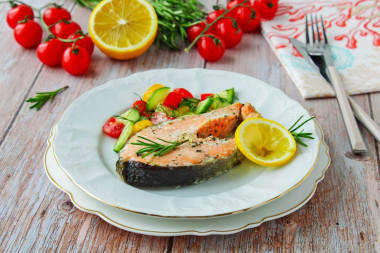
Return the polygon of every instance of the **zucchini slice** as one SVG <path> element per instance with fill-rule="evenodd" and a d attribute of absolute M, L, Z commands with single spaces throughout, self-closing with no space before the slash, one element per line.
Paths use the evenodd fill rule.
<path fill-rule="evenodd" d="M 170 92 L 170 88 L 168 87 L 163 87 L 154 91 L 152 95 L 149 98 L 147 102 L 147 105 L 146 110 L 149 111 L 154 111 L 156 108 L 158 104 L 162 104 L 167 96 Z"/>
<path fill-rule="evenodd" d="M 207 98 L 199 103 L 196 109 L 195 113 L 198 114 L 204 113 L 207 112 L 213 103 L 214 101 L 214 99 L 210 97 Z"/>

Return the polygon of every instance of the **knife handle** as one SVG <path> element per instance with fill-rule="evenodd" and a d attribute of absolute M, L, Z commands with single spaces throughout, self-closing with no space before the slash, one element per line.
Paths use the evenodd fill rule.
<path fill-rule="evenodd" d="M 380 126 L 355 102 L 352 98 L 347 95 L 348 99 L 350 103 L 354 113 L 356 117 L 367 129 L 374 137 L 376 140 L 376 141 L 380 143 Z"/>
<path fill-rule="evenodd" d="M 365 145 L 359 129 L 349 102 L 344 88 L 339 75 L 335 67 L 336 66 L 327 66 L 328 70 L 330 74 L 332 84 L 335 90 L 336 96 L 343 118 L 352 149 L 354 153 L 363 153 L 368 151 Z"/>

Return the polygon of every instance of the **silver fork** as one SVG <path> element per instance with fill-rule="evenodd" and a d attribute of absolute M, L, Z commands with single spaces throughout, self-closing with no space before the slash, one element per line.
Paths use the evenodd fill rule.
<path fill-rule="evenodd" d="M 317 15 L 310 15 L 311 19 L 311 25 L 312 41 L 310 41 L 309 32 L 310 32 L 308 16 L 306 15 L 305 20 L 306 28 L 305 32 L 306 36 L 306 42 L 308 53 L 313 56 L 322 56 L 324 60 L 327 67 L 327 71 L 332 84 L 335 90 L 336 96 L 343 118 L 350 142 L 352 149 L 354 153 L 363 153 L 368 151 L 365 145 L 356 121 L 352 110 L 349 103 L 346 93 L 339 75 L 333 62 L 332 58 L 332 54 L 327 38 L 323 20 L 322 15 L 320 17 L 320 24 L 322 31 L 323 37 L 320 36 L 318 20 Z M 316 31 L 317 37 L 315 34 Z"/>

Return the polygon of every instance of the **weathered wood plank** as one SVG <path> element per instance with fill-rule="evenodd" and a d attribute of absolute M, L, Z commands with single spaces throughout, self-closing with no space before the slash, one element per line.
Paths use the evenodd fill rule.
<path fill-rule="evenodd" d="M 18 45 L 13 36 L 13 31 L 6 22 L 6 15 L 10 7 L 6 4 L 2 4 L 0 11 L 0 33 L 1 35 L 0 46 L 2 54 L 2 59 L 0 62 L 0 67 L 1 71 L 0 76 L 0 109 L 0 118 L 2 119 L 0 122 L 0 145 L 5 136 L 7 130 L 13 121 L 13 118 L 19 110 L 20 106 L 25 99 L 26 95 L 29 91 L 42 68 L 42 65 L 39 61 L 36 55 L 35 49 L 25 49 Z M 39 7 L 49 2 L 49 0 L 45 0 L 41 1 L 25 1 L 25 2 Z M 70 9 L 75 5 L 71 2 L 66 2 L 65 7 Z"/>
<path fill-rule="evenodd" d="M 8 42 L 0 41 L 0 49 L 3 54 L 3 60 L 0 64 L 4 71 L 0 74 L 0 115 L 3 120 L 0 124 L 0 150 L 0 185 L 2 186 L 0 212 L 0 251 L 8 252 L 79 251 L 87 252 L 100 251 L 136 251 L 148 252 L 171 251 L 175 252 L 192 251 L 223 251 L 227 252 L 240 251 L 338 251 L 369 252 L 380 251 L 379 184 L 379 147 L 364 129 L 363 132 L 371 152 L 366 156 L 355 156 L 351 154 L 338 106 L 334 99 L 303 100 L 263 38 L 258 34 L 245 35 L 242 44 L 232 50 L 228 50 L 222 61 L 206 64 L 207 68 L 224 69 L 251 75 L 267 82 L 283 91 L 301 104 L 319 119 L 330 147 L 332 162 L 325 179 L 319 186 L 316 194 L 309 203 L 298 211 L 279 220 L 268 222 L 257 228 L 244 231 L 235 235 L 202 237 L 186 236 L 173 238 L 144 236 L 124 231 L 108 224 L 96 216 L 82 212 L 73 206 L 67 195 L 55 188 L 44 175 L 42 159 L 49 130 L 70 103 L 84 92 L 107 81 L 145 70 L 170 67 L 180 68 L 203 67 L 204 63 L 194 48 L 190 53 L 151 50 L 137 59 L 124 62 L 114 61 L 95 51 L 89 73 L 79 78 L 71 76 L 59 68 L 42 68 L 32 51 L 18 49 L 4 20 L 5 8 L 0 10 L 1 33 Z M 29 110 L 23 101 L 25 97 L 33 96 L 35 92 L 55 89 L 68 84 L 70 88 L 38 112 Z M 367 96 L 354 97 L 368 113 L 371 109 L 376 121 L 380 123 L 380 93 L 370 95 L 370 104 Z M 86 31 L 89 10 L 76 7 L 73 12 L 73 17 Z M 9 120 L 16 116 L 12 127 L 6 132 Z M 204 1 L 209 9 L 213 1 Z M 66 0 L 66 6 L 73 6 L 72 1 Z M 14 70 L 16 65 L 21 67 L 22 72 Z M 10 95 L 14 96 L 8 101 Z"/>

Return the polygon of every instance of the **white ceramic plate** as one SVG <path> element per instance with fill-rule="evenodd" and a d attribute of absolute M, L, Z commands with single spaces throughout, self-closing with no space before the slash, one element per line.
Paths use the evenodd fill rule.
<path fill-rule="evenodd" d="M 183 87 L 187 89 L 197 97 L 202 93 L 215 92 L 234 87 L 237 95 L 242 103 L 251 102 L 264 117 L 274 120 L 288 127 L 299 117 L 303 114 L 306 119 L 310 115 L 300 104 L 292 100 L 279 90 L 251 77 L 231 72 L 200 69 L 163 69 L 138 73 L 125 78 L 111 81 L 106 84 L 93 89 L 79 97 L 66 111 L 57 125 L 57 134 L 54 141 L 53 148 L 59 162 L 73 182 L 90 195 L 99 200 L 110 205 L 132 212 L 163 217 L 184 217 L 189 218 L 212 217 L 233 214 L 255 208 L 282 196 L 304 180 L 312 170 L 317 160 L 320 143 L 319 139 L 316 135 L 316 128 L 313 122 L 304 126 L 305 131 L 314 133 L 315 140 L 307 140 L 308 148 L 298 146 L 297 154 L 290 163 L 278 168 L 269 168 L 256 165 L 246 159 L 243 163 L 223 175 L 202 184 L 178 188 L 149 190 L 136 188 L 121 181 L 115 170 L 115 166 L 118 156 L 112 150 L 115 140 L 103 135 L 101 130 L 102 126 L 110 116 L 125 111 L 137 98 L 136 93 L 142 95 L 153 83 L 162 83 L 172 88 Z"/>
<path fill-rule="evenodd" d="M 89 196 L 71 181 L 59 166 L 54 156 L 51 144 L 55 133 L 55 129 L 53 129 L 50 136 L 44 162 L 47 175 L 54 185 L 69 195 L 76 207 L 85 212 L 92 213 L 97 215 L 107 222 L 122 229 L 137 233 L 150 235 L 161 236 L 195 235 L 226 234 L 236 233 L 245 229 L 256 227 L 269 220 L 273 220 L 282 217 L 295 211 L 307 203 L 314 193 L 318 183 L 322 180 L 330 162 L 327 145 L 323 142 L 320 149 L 320 153 L 318 161 L 314 169 L 305 181 L 304 181 L 292 191 L 268 204 L 250 211 L 239 214 L 224 217 L 205 219 L 175 219 L 151 217 L 132 213 L 110 206 Z M 321 130 L 318 126 L 318 134 L 322 140 L 323 138 Z"/>

